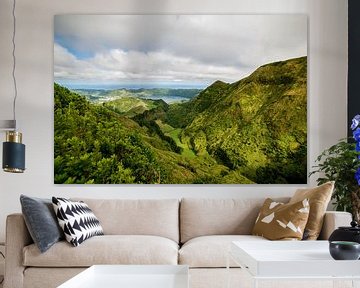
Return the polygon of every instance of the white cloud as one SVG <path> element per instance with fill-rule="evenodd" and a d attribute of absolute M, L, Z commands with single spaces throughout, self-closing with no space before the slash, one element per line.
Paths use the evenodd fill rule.
<path fill-rule="evenodd" d="M 55 17 L 55 80 L 68 81 L 114 82 L 121 81 L 197 81 L 208 83 L 218 79 L 229 82 L 237 81 L 261 65 L 272 62 L 307 55 L 307 17 L 302 15 L 164 15 L 61 15 Z"/>
<path fill-rule="evenodd" d="M 96 69 L 90 62 L 77 59 L 74 55 L 71 54 L 68 50 L 61 46 L 56 43 L 54 45 L 54 74 L 55 80 L 76 80 L 80 78 L 89 79 L 93 76 Z"/>
<path fill-rule="evenodd" d="M 238 78 L 240 74 L 244 74 L 246 72 L 236 68 L 225 66 L 217 66 L 194 62 L 192 58 L 180 57 L 163 52 L 156 52 L 146 53 L 135 51 L 130 51 L 126 52 L 118 49 L 114 49 L 107 52 L 97 53 L 94 57 L 81 60 L 77 59 L 69 52 L 64 48 L 57 44 L 55 44 L 54 76 L 56 81 L 78 80 L 80 82 L 90 81 L 98 83 L 102 81 L 109 82 L 154 81 L 165 82 L 173 81 L 189 83 L 194 82 L 211 82 L 221 78 L 224 81 L 231 81 Z"/>

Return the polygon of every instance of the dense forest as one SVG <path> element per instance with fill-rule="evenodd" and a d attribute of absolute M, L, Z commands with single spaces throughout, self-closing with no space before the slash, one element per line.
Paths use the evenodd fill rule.
<path fill-rule="evenodd" d="M 218 81 L 198 93 L 188 101 L 170 104 L 160 99 L 146 99 L 127 94 L 107 101 L 92 102 L 87 97 L 54 83 L 54 163 L 55 183 L 87 183 L 92 184 L 119 183 L 154 183 L 173 184 L 178 183 L 237 184 L 268 183 L 272 184 L 287 183 L 295 184 L 306 183 L 307 171 L 307 58 L 303 57 L 269 64 L 260 67 L 249 76 L 237 82 L 230 84 Z"/>

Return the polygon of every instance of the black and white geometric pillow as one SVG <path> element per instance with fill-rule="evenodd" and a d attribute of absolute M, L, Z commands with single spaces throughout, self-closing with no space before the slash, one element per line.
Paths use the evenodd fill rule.
<path fill-rule="evenodd" d="M 75 246 L 78 246 L 87 239 L 99 235 L 104 235 L 103 230 L 98 219 L 96 217 L 90 208 L 83 202 L 77 202 L 68 200 L 68 199 L 56 197 L 52 197 L 52 201 L 55 213 L 58 220 L 60 226 L 63 230 L 67 241 Z"/>

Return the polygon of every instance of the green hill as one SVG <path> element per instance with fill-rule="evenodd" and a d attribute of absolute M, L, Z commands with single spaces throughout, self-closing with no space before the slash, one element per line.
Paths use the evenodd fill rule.
<path fill-rule="evenodd" d="M 170 108 L 167 122 L 176 127 L 184 128 L 180 136 L 181 141 L 187 144 L 198 154 L 208 153 L 219 162 L 233 170 L 237 170 L 257 183 L 306 183 L 307 125 L 307 78 L 307 58 L 303 57 L 269 64 L 260 67 L 248 77 L 232 84 L 228 84 L 218 81 L 211 85 L 192 100 L 184 104 L 178 104 Z"/>
<path fill-rule="evenodd" d="M 140 124 L 122 112 L 115 112 L 112 106 L 93 104 L 84 97 L 54 83 L 54 183 L 59 184 L 79 184 L 83 183 L 92 184 L 104 184 L 137 183 L 141 184 L 162 183 L 209 183 L 221 178 L 223 174 L 227 174 L 228 168 L 216 162 L 210 157 L 196 157 L 187 150 L 182 156 L 181 149 L 171 136 L 162 132 L 160 126 L 166 127 L 159 122 L 155 121 L 144 122 Z M 154 112 L 165 109 L 167 104 L 160 100 L 150 102 L 157 107 L 150 109 Z M 172 127 L 169 133 L 174 134 Z"/>
<path fill-rule="evenodd" d="M 102 103 L 103 106 L 107 108 L 125 116 L 132 117 L 136 116 L 137 114 L 141 114 L 148 110 L 154 109 L 159 106 L 167 107 L 168 105 L 162 99 L 158 100 L 144 99 L 133 97 L 124 97 L 115 100 L 109 101 Z"/>
<path fill-rule="evenodd" d="M 55 183 L 162 183 L 166 184 L 185 183 L 226 183 L 230 184 L 271 183 L 306 183 L 307 171 L 306 83 L 307 59 L 303 57 L 261 66 L 249 76 L 232 84 L 216 81 L 188 102 L 168 104 L 161 100 L 151 100 L 131 96 L 101 103 L 91 102 L 82 96 L 56 84 L 54 86 L 54 161 Z"/>

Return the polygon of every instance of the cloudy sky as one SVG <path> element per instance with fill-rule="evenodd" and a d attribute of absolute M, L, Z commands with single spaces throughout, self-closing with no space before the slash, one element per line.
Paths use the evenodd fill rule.
<path fill-rule="evenodd" d="M 234 82 L 248 75 L 261 65 L 272 62 L 307 55 L 307 17 L 303 15 L 144 15 L 56 15 L 54 25 L 54 77 L 56 82 L 69 86 L 96 85 L 141 86 L 154 87 L 161 86 L 178 87 L 193 86 L 204 87 L 217 80 L 228 82 Z"/>

